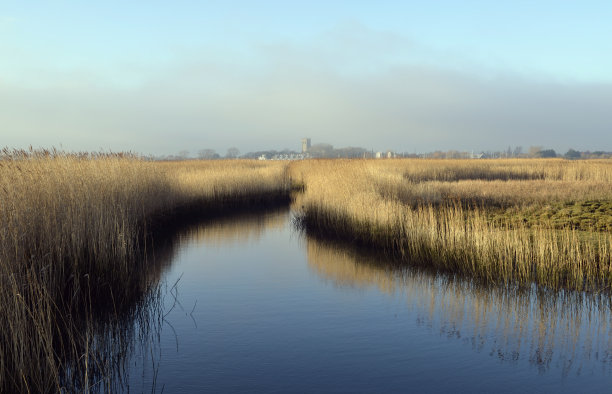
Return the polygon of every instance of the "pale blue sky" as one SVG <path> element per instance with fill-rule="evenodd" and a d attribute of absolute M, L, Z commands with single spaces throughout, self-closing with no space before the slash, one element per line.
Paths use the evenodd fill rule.
<path fill-rule="evenodd" d="M 156 154 L 213 147 L 223 153 L 231 145 L 243 150 L 299 148 L 299 139 L 304 136 L 339 146 L 358 145 L 370 148 L 418 151 L 438 149 L 502 149 L 509 145 L 545 145 L 561 150 L 569 148 L 612 150 L 612 122 L 608 113 L 612 100 L 612 1 L 334 1 L 316 2 L 264 1 L 191 2 L 183 1 L 76 2 L 60 0 L 44 2 L 4 2 L 0 8 L 0 144 L 15 147 L 61 145 L 68 149 L 130 150 Z"/>

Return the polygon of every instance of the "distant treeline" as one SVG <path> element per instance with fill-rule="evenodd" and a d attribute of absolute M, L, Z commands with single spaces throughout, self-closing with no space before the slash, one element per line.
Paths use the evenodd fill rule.
<path fill-rule="evenodd" d="M 509 147 L 506 151 L 483 151 L 476 153 L 455 150 L 443 151 L 438 151 L 414 155 L 409 157 L 418 157 L 444 159 L 479 158 L 554 158 L 577 159 L 607 159 L 612 158 L 612 151 L 579 151 L 571 149 L 564 153 L 558 153 L 553 149 L 546 149 L 540 146 L 532 147 L 524 153 L 521 146 L 513 148 Z"/>
<path fill-rule="evenodd" d="M 255 159 L 261 158 L 270 159 L 297 158 L 389 158 L 393 157 L 404 158 L 464 159 L 483 158 L 553 158 L 578 159 L 607 159 L 612 158 L 612 151 L 581 151 L 570 149 L 564 153 L 557 153 L 554 149 L 550 149 L 539 146 L 531 146 L 525 152 L 521 146 L 509 147 L 505 150 L 491 151 L 465 151 L 453 150 L 443 151 L 439 150 L 425 153 L 407 152 L 397 152 L 392 150 L 376 151 L 359 147 L 352 147 L 334 148 L 332 144 L 321 143 L 312 145 L 307 152 L 301 152 L 288 149 L 278 150 L 267 150 L 248 152 L 241 155 L 239 150 L 234 147 L 228 149 L 224 156 L 211 149 L 202 149 L 192 156 L 188 150 L 181 151 L 174 155 L 160 156 L 153 157 L 154 160 L 183 160 L 196 158 L 212 160 L 217 159 L 232 159 L 236 158 Z"/>

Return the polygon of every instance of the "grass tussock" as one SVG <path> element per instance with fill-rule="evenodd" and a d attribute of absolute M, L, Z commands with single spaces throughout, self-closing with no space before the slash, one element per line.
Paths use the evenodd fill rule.
<path fill-rule="evenodd" d="M 5 149 L 0 155 L 0 294 L 2 317 L 0 324 L 0 392 L 40 392 L 87 388 L 94 377 L 93 317 L 106 313 L 116 317 L 148 293 L 149 287 L 142 258 L 148 248 L 146 235 L 153 228 L 160 230 L 178 215 L 211 214 L 249 204 L 256 205 L 266 201 L 288 199 L 290 185 L 286 165 L 279 162 L 236 161 L 159 163 L 146 161 L 129 154 L 68 154 L 56 151 L 12 151 Z"/>
<path fill-rule="evenodd" d="M 302 224 L 307 230 L 376 248 L 403 260 L 452 272 L 461 272 L 490 282 L 527 284 L 533 282 L 554 288 L 591 289 L 609 289 L 612 278 L 611 253 L 612 235 L 608 226 L 612 196 L 612 161 L 572 162 L 557 160 L 441 161 L 411 160 L 322 160 L 297 163 L 291 167 L 293 177 L 304 181 L 306 191 L 301 204 L 303 208 Z"/>

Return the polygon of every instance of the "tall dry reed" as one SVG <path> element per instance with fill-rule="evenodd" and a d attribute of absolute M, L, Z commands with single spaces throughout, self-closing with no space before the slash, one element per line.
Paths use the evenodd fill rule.
<path fill-rule="evenodd" d="M 517 218 L 509 217 L 505 227 L 490 220 L 490 205 L 511 207 L 554 201 L 570 201 L 584 197 L 612 201 L 612 161 L 580 162 L 533 160 L 465 161 L 392 160 L 322 160 L 296 163 L 291 168 L 293 177 L 304 182 L 306 190 L 303 200 L 303 224 L 307 230 L 378 248 L 403 260 L 434 267 L 451 272 L 460 272 L 491 282 L 525 284 L 535 282 L 546 286 L 579 289 L 608 289 L 612 280 L 611 252 L 612 248 L 612 234 L 608 231 L 577 231 L 569 227 L 558 229 L 548 225 L 545 221 L 534 227 Z"/>
<path fill-rule="evenodd" d="M 80 380 L 79 388 L 84 390 L 94 377 L 93 343 L 92 320 L 101 313 L 119 314 L 147 293 L 148 285 L 141 257 L 148 247 L 146 233 L 153 226 L 159 229 L 171 222 L 176 215 L 208 214 L 246 204 L 258 204 L 277 198 L 287 199 L 290 187 L 285 164 L 245 161 L 156 163 L 127 154 L 69 154 L 56 151 L 13 151 L 6 149 L 0 154 L 0 299 L 2 319 L 0 323 L 0 391 L 64 391 L 71 383 L 62 378 L 69 369 L 72 381 Z"/>

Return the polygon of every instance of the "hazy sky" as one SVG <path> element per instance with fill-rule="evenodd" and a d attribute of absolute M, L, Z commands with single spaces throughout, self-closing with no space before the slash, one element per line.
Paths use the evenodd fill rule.
<path fill-rule="evenodd" d="M 612 2 L 608 1 L 295 1 L 86 1 L 3 1 L 0 10 L 0 147 L 62 147 L 68 150 L 128 150 L 148 154 L 167 154 L 211 148 L 222 154 L 232 145 L 244 152 L 266 149 L 300 149 L 300 138 L 309 137 L 316 143 L 405 151 L 458 150 L 494 150 L 519 145 L 542 145 L 563 152 L 569 148 L 612 151 Z"/>

